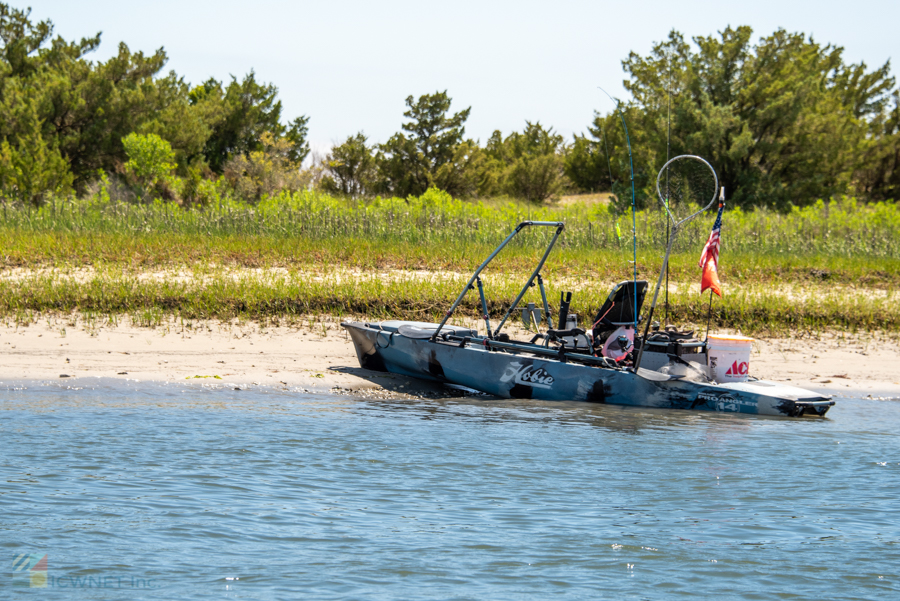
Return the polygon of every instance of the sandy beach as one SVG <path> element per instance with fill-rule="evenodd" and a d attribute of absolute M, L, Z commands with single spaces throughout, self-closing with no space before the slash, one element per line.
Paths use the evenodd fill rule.
<path fill-rule="evenodd" d="M 0 346 L 2 350 L 1 381 L 80 379 L 101 377 L 164 382 L 207 382 L 236 387 L 262 385 L 366 396 L 422 395 L 427 396 L 452 396 L 454 391 L 418 380 L 360 369 L 350 338 L 336 321 L 308 322 L 296 327 L 265 327 L 255 323 L 194 322 L 189 326 L 174 321 L 154 328 L 137 327 L 124 318 L 116 324 L 64 317 L 46 316 L 24 326 L 11 323 L 0 325 Z M 832 334 L 798 339 L 757 339 L 751 359 L 751 375 L 844 396 L 872 396 L 876 398 L 900 398 L 900 340 L 872 334 L 837 336 Z"/>

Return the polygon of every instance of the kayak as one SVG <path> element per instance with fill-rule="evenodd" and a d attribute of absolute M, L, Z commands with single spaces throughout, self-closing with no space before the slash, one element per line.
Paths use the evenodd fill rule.
<path fill-rule="evenodd" d="M 580 401 L 645 407 L 725 412 L 790 417 L 823 416 L 834 403 L 829 397 L 784 384 L 753 379 L 720 384 L 704 381 L 688 367 L 680 374 L 642 368 L 636 370 L 608 365 L 596 357 L 570 352 L 555 357 L 547 356 L 542 346 L 491 340 L 472 330 L 458 327 L 445 327 L 446 333 L 434 340 L 430 337 L 440 324 L 399 321 L 384 321 L 375 323 L 347 322 L 340 324 L 350 333 L 362 368 L 458 385 L 499 397 L 559 401 Z"/>
<path fill-rule="evenodd" d="M 704 342 L 670 328 L 637 334 L 647 282 L 634 279 L 616 284 L 588 327 L 578 328 L 577 317 L 569 311 L 572 293 L 561 295 L 556 329 L 551 327 L 553 315 L 540 272 L 565 226 L 560 222 L 524 222 L 519 224 L 473 274 L 440 323 L 391 320 L 376 322 L 342 322 L 353 342 L 361 367 L 460 386 L 499 397 L 556 401 L 580 401 L 644 407 L 724 412 L 789 417 L 824 416 L 835 403 L 829 396 L 784 384 L 755 379 L 748 374 L 748 361 L 736 362 L 727 375 L 715 369 L 716 359 L 708 337 Z M 506 245 L 522 230 L 533 227 L 551 227 L 557 229 L 537 266 L 495 329 L 492 324 L 480 274 Z M 466 295 L 478 289 L 485 332 L 448 323 Z M 515 340 L 502 330 L 528 291 L 537 288 L 540 294 L 539 307 L 530 302 L 521 310 L 523 325 L 536 334 L 529 340 Z M 543 332 L 539 324 L 545 319 L 549 326 Z"/>

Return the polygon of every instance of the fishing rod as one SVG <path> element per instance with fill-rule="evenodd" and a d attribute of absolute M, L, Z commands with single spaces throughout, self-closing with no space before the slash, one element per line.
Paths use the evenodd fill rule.
<path fill-rule="evenodd" d="M 602 88 L 598 87 L 616 106 L 616 110 L 622 123 L 625 134 L 629 161 L 631 189 L 632 236 L 633 242 L 633 258 L 632 262 L 633 266 L 633 300 L 634 304 L 633 317 L 634 332 L 636 336 L 637 330 L 638 313 L 637 304 L 637 272 L 636 249 L 636 214 L 634 177 L 632 152 L 627 125 L 622 111 L 620 107 L 621 103 Z M 608 147 L 607 149 L 607 157 L 609 161 Z"/>
<path fill-rule="evenodd" d="M 670 160 L 671 118 L 671 112 L 670 108 L 671 102 L 671 67 L 669 57 L 667 52 L 667 68 L 669 76 L 667 82 L 667 160 L 666 164 L 668 165 Z M 667 262 L 666 267 L 665 309 L 665 314 L 664 325 L 668 325 L 669 321 L 669 266 Z M 669 170 L 667 167 L 666 174 L 666 198 L 668 201 L 669 193 Z M 668 219 L 666 221 L 666 236 L 667 242 L 670 235 L 670 223 Z"/>

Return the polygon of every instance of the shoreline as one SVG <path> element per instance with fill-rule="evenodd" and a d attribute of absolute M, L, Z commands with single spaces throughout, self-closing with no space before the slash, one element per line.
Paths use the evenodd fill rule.
<path fill-rule="evenodd" d="M 0 349 L 3 349 L 0 380 L 76 380 L 95 377 L 160 382 L 206 382 L 239 386 L 257 385 L 280 386 L 313 392 L 385 397 L 419 396 L 433 398 L 457 396 L 452 388 L 398 375 L 361 370 L 351 340 L 336 320 L 309 318 L 304 326 L 267 326 L 252 322 L 193 321 L 190 326 L 171 320 L 158 327 L 139 327 L 123 319 L 118 324 L 100 323 L 74 317 L 43 316 L 28 325 L 6 323 L 0 326 Z M 755 340 L 750 363 L 750 375 L 840 396 L 900 398 L 900 342 L 896 338 L 869 334 L 848 336 L 826 334 L 816 338 L 771 338 Z"/>

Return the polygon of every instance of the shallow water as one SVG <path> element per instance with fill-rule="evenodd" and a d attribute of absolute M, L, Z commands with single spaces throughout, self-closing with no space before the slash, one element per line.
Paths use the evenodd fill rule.
<path fill-rule="evenodd" d="M 692 597 L 751 599 L 891 598 L 898 594 L 900 557 L 900 402 L 841 398 L 826 419 L 795 420 L 578 404 L 478 399 L 378 401 L 265 389 L 238 390 L 102 381 L 72 390 L 54 383 L 0 390 L 0 545 L 0 597 L 45 598 L 49 594 L 12 575 L 11 561 L 21 553 L 48 554 L 47 587 L 80 589 L 54 594 L 91 599 L 297 598 L 336 599 L 464 599 L 583 598 L 650 599 Z"/>

